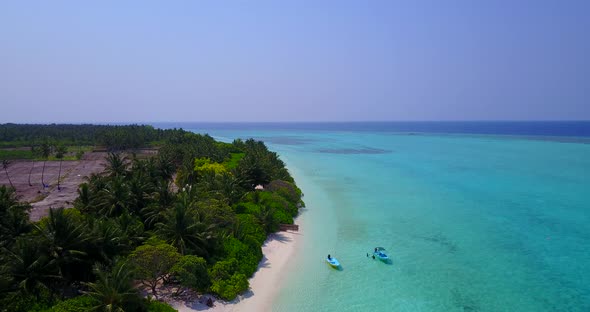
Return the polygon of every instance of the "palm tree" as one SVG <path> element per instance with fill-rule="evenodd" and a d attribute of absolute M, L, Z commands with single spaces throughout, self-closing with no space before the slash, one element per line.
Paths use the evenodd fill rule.
<path fill-rule="evenodd" d="M 259 206 L 260 209 L 255 215 L 261 225 L 264 227 L 265 231 L 269 234 L 278 230 L 280 221 L 276 216 L 276 212 L 280 209 L 281 205 L 285 206 L 288 205 L 285 200 L 278 195 L 268 192 L 251 192 L 246 196 L 248 200 Z"/>
<path fill-rule="evenodd" d="M 144 224 L 140 218 L 124 213 L 116 219 L 116 223 L 121 231 L 120 241 L 125 245 L 125 248 L 130 248 L 137 245 L 141 244 L 146 238 L 144 232 Z"/>
<path fill-rule="evenodd" d="M 131 213 L 135 214 L 139 214 L 141 210 L 147 206 L 152 196 L 153 191 L 153 187 L 149 184 L 143 176 L 139 174 L 134 174 L 131 178 L 128 183 L 129 188 L 130 202 L 129 209 Z"/>
<path fill-rule="evenodd" d="M 29 186 L 33 186 L 31 182 L 31 175 L 34 168 L 35 163 L 34 159 L 32 162 L 32 166 L 30 170 L 28 178 L 28 182 Z"/>
<path fill-rule="evenodd" d="M 165 180 L 159 180 L 155 185 L 155 198 L 159 204 L 166 207 L 171 205 L 174 201 L 175 197 L 173 193 L 171 192 L 170 187 L 170 182 L 169 182 Z"/>
<path fill-rule="evenodd" d="M 57 273 L 55 262 L 42 252 L 42 243 L 30 237 L 25 236 L 18 238 L 12 249 L 2 248 L 2 255 L 0 258 L 3 263 L 1 271 L 12 279 L 12 284 L 17 285 L 19 290 L 26 294 L 32 294 L 39 297 L 41 290 L 51 290 L 51 284 L 59 280 L 60 276 Z"/>
<path fill-rule="evenodd" d="M 81 210 L 82 211 L 87 211 L 89 205 L 91 200 L 91 195 L 88 183 L 81 183 L 77 191 L 78 195 L 79 195 L 77 199 L 75 201 L 75 207 Z"/>
<path fill-rule="evenodd" d="M 2 166 L 5 172 L 7 178 L 11 187 L 14 188 L 14 187 L 10 179 L 10 177 L 8 173 L 7 169 L 10 164 L 10 161 L 6 160 L 2 160 Z"/>
<path fill-rule="evenodd" d="M 259 221 L 264 228 L 267 233 L 268 234 L 272 233 L 278 230 L 279 224 L 279 220 L 275 217 L 276 210 L 273 206 L 267 205 L 260 205 L 260 211 L 256 215 Z"/>
<path fill-rule="evenodd" d="M 228 205 L 231 205 L 238 202 L 245 193 L 241 186 L 242 182 L 231 173 L 225 173 L 217 177 L 217 188 L 219 193 L 224 199 Z"/>
<path fill-rule="evenodd" d="M 28 232 L 30 230 L 30 226 L 28 212 L 32 207 L 28 204 L 19 202 L 14 188 L 10 188 L 3 185 L 0 188 L 0 246 L 8 246 L 12 244 L 18 235 Z"/>
<path fill-rule="evenodd" d="M 125 211 L 127 211 L 129 204 L 129 187 L 122 176 L 114 176 L 107 184 L 105 188 L 99 191 L 96 198 L 96 205 L 99 210 L 99 213 L 108 217 L 121 215 Z"/>
<path fill-rule="evenodd" d="M 116 176 L 124 176 L 126 173 L 127 165 L 126 161 L 127 161 L 126 157 L 122 157 L 122 154 L 112 152 L 107 155 L 106 160 L 107 162 L 105 170 L 106 173 L 113 177 Z"/>
<path fill-rule="evenodd" d="M 96 304 L 93 308 L 93 311 L 103 311 L 114 312 L 135 311 L 141 304 L 141 299 L 137 290 L 133 284 L 133 273 L 128 264 L 125 263 L 115 266 L 111 272 L 103 272 L 102 268 L 95 266 L 94 271 L 98 279 L 93 283 L 86 283 L 89 289 L 84 293 L 95 300 Z"/>
<path fill-rule="evenodd" d="M 58 191 L 61 190 L 60 184 L 61 174 L 61 173 L 63 158 L 64 157 L 66 152 L 67 152 L 67 148 L 63 145 L 59 145 L 57 148 L 56 155 L 56 159 L 57 157 L 60 161 L 59 166 L 58 178 L 57 183 Z"/>
<path fill-rule="evenodd" d="M 61 175 L 62 163 L 63 159 L 60 159 L 59 166 L 58 177 L 57 181 L 57 185 L 58 191 L 61 191 L 60 183 Z"/>
<path fill-rule="evenodd" d="M 42 174 L 41 180 L 43 188 L 45 188 L 49 186 L 44 183 L 44 172 L 46 164 L 47 161 L 51 153 L 51 145 L 47 142 L 45 142 L 41 144 L 41 155 L 44 159 L 43 165 Z"/>
<path fill-rule="evenodd" d="M 151 230 L 159 223 L 163 221 L 163 217 L 164 213 L 168 208 L 164 206 L 160 205 L 156 203 L 152 203 L 147 206 L 141 210 L 141 215 L 144 225 L 145 223 L 146 230 Z"/>
<path fill-rule="evenodd" d="M 93 173 L 88 176 L 84 178 L 87 182 L 90 187 L 90 191 L 93 193 L 96 193 L 101 190 L 107 187 L 108 181 L 109 183 L 109 178 L 102 175 L 98 173 Z"/>
<path fill-rule="evenodd" d="M 171 179 L 173 175 L 176 168 L 175 169 L 174 163 L 167 158 L 160 156 L 159 156 L 157 160 L 157 170 L 159 174 L 162 179 L 167 180 Z"/>
<path fill-rule="evenodd" d="M 156 183 L 156 185 L 152 186 L 153 190 L 151 194 L 149 194 L 150 200 L 146 206 L 140 210 L 140 214 L 146 226 L 146 229 L 150 229 L 156 224 L 163 220 L 163 212 L 167 210 L 174 202 L 175 198 L 174 194 L 170 191 L 169 182 L 161 180 Z"/>
<path fill-rule="evenodd" d="M 87 259 L 88 251 L 91 246 L 91 238 L 88 232 L 88 225 L 80 218 L 72 213 L 61 208 L 57 209 L 50 209 L 48 217 L 41 222 L 33 225 L 41 237 L 48 256 L 55 262 L 59 269 L 62 276 L 67 280 L 72 280 L 81 275 L 85 275 L 84 263 Z"/>
<path fill-rule="evenodd" d="M 101 263 L 110 264 L 116 255 L 131 247 L 124 243 L 124 238 L 125 234 L 117 222 L 111 219 L 92 219 L 91 217 L 92 222 L 90 222 L 92 241 L 95 248 L 89 251 L 91 258 L 100 261 Z"/>
<path fill-rule="evenodd" d="M 194 251 L 197 255 L 205 257 L 209 256 L 208 250 L 215 237 L 214 232 L 215 224 L 208 225 L 200 221 L 196 210 L 188 195 L 185 191 L 184 193 L 180 194 L 179 199 L 175 204 L 172 209 L 167 210 L 164 214 L 164 221 L 156 224 L 156 232 L 170 244 L 178 248 L 179 252 L 184 255 L 189 251 Z"/>

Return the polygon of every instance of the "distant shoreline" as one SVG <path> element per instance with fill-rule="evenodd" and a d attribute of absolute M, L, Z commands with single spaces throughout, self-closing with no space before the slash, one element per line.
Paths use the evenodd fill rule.
<path fill-rule="evenodd" d="M 332 131 L 355 132 L 372 132 L 405 135 L 450 135 L 467 136 L 471 135 L 519 139 L 544 140 L 577 143 L 590 143 L 590 121 L 419 121 L 397 122 L 379 122 L 374 122 L 250 122 L 239 122 L 217 123 L 202 122 L 158 123 L 150 123 L 150 125 L 163 129 L 182 128 L 189 131 L 201 133 L 207 133 L 211 131 L 225 131 L 229 130 L 252 131 L 268 130 L 273 131 Z"/>

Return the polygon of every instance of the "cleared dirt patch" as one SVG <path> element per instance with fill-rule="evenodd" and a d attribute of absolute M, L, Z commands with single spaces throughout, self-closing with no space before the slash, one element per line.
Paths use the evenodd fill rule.
<path fill-rule="evenodd" d="M 30 213 L 30 219 L 35 222 L 47 215 L 50 208 L 71 208 L 78 195 L 77 191 L 80 184 L 85 182 L 85 178 L 94 173 L 99 173 L 105 170 L 107 151 L 96 150 L 85 153 L 81 160 L 71 161 L 63 161 L 61 165 L 61 180 L 58 189 L 58 179 L 60 167 L 60 161 L 45 161 L 45 170 L 43 171 L 43 161 L 23 160 L 11 160 L 8 169 L 9 176 L 20 200 L 31 203 L 33 208 Z M 152 148 L 134 150 L 136 158 L 146 158 L 157 154 L 159 150 Z M 3 169 L 0 173 L 0 185 L 10 185 Z M 132 153 L 125 153 L 130 159 Z"/>
<path fill-rule="evenodd" d="M 61 207 L 70 208 L 78 195 L 77 191 L 79 184 L 84 183 L 84 178 L 94 173 L 98 173 L 103 171 L 105 167 L 105 158 L 108 153 L 100 152 L 94 152 L 90 153 L 86 153 L 82 159 L 78 161 L 63 161 L 61 165 L 61 180 L 59 190 L 58 187 L 58 178 L 60 163 L 59 161 L 47 161 L 45 164 L 45 169 L 43 174 L 43 161 L 19 160 L 12 160 L 8 168 L 8 173 L 13 184 L 21 201 L 25 201 L 30 202 L 33 208 L 30 214 L 30 219 L 34 222 L 47 215 L 50 208 L 57 208 Z M 5 172 L 0 172 L 0 185 L 9 185 Z M 42 183 L 42 177 L 44 182 L 48 187 L 44 187 Z"/>

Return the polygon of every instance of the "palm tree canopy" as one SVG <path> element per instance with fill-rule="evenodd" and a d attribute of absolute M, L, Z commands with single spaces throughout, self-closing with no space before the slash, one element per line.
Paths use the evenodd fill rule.
<path fill-rule="evenodd" d="M 99 266 L 95 266 L 94 271 L 98 279 L 93 283 L 86 283 L 89 289 L 84 293 L 94 299 L 95 303 L 92 311 L 135 311 L 141 304 L 141 298 L 137 289 L 134 288 L 133 281 L 133 272 L 129 264 L 122 263 L 117 265 L 109 272 L 103 272 L 103 268 Z"/>
<path fill-rule="evenodd" d="M 20 203 L 14 189 L 4 186 L 0 186 L 0 246 L 7 246 L 11 244 L 17 236 L 30 230 L 30 226 L 28 213 L 32 207 L 27 203 Z"/>
<path fill-rule="evenodd" d="M 208 258 L 209 254 L 208 250 L 215 236 L 213 230 L 216 226 L 212 224 L 208 225 L 200 221 L 194 202 L 190 201 L 190 196 L 185 192 L 179 195 L 179 199 L 171 209 L 167 210 L 164 214 L 164 221 L 156 225 L 158 235 L 177 248 L 181 254 L 185 254 L 189 251 L 193 251 L 198 255 Z"/>

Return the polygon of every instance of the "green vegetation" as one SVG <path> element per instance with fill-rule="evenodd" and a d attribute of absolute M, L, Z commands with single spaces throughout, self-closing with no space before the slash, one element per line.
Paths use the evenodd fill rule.
<path fill-rule="evenodd" d="M 6 160 L 23 159 L 33 159 L 36 157 L 35 156 L 31 150 L 13 149 L 0 149 L 0 159 Z"/>
<path fill-rule="evenodd" d="M 0 185 L 0 311 L 77 311 L 81 310 L 174 311 L 158 301 L 142 300 L 132 280 L 141 281 L 154 297 L 158 296 L 158 285 L 170 283 L 204 292 L 211 292 L 229 301 L 248 288 L 248 277 L 254 273 L 262 256 L 261 247 L 268 234 L 277 230 L 280 223 L 292 223 L 302 204 L 302 195 L 277 154 L 269 151 L 263 143 L 253 140 L 237 140 L 230 144 L 217 142 L 207 135 L 194 134 L 181 130 L 162 130 L 139 126 L 66 126 L 58 125 L 40 126 L 0 125 L 0 136 L 9 137 L 15 142 L 41 142 L 33 149 L 43 160 L 56 155 L 65 158 L 79 145 L 100 145 L 109 137 L 111 149 L 159 144 L 159 154 L 140 160 L 131 154 L 109 153 L 104 173 L 91 175 L 78 189 L 78 197 L 70 209 L 52 209 L 48 216 L 32 224 L 28 219 L 29 204 L 18 202 L 14 189 Z M 58 133 L 62 139 L 51 143 L 38 136 Z M 260 191 L 253 189 L 259 183 L 266 188 Z M 134 143 L 126 140 L 136 136 L 141 138 Z"/>
<path fill-rule="evenodd" d="M 230 153 L 230 158 L 223 162 L 223 165 L 229 170 L 235 169 L 238 165 L 240 160 L 245 156 L 245 153 Z"/>
<path fill-rule="evenodd" d="M 95 125 L 85 124 L 81 125 L 63 124 L 31 125 L 15 124 L 0 124 L 0 148 L 13 147 L 28 147 L 48 141 L 67 146 L 83 146 L 94 145 L 103 146 L 110 150 L 117 150 L 130 149 L 156 145 L 160 142 L 164 142 L 183 130 L 168 130 L 156 129 L 150 126 L 140 125 L 122 125 L 118 126 L 106 125 Z"/>
<path fill-rule="evenodd" d="M 207 263 L 205 259 L 194 255 L 187 255 L 180 258 L 172 268 L 170 272 L 178 279 L 181 285 L 198 290 L 207 290 L 208 286 L 210 286 L 210 282 L 207 270 Z"/>
<path fill-rule="evenodd" d="M 50 150 L 48 155 L 45 157 L 37 151 L 37 147 L 33 145 L 32 148 L 20 148 L 16 149 L 14 148 L 0 149 L 0 159 L 5 160 L 14 160 L 18 159 L 42 161 L 47 159 L 52 161 L 59 160 L 77 160 L 81 159 L 85 152 L 91 151 L 93 147 L 87 146 L 67 147 L 63 145 L 53 147 L 53 150 Z"/>
<path fill-rule="evenodd" d="M 12 187 L 0 186 L 0 247 L 4 247 L 13 245 L 15 241 L 21 234 L 25 234 L 31 230 L 31 226 L 28 220 L 28 212 L 31 208 L 30 204 L 18 202 L 17 194 Z"/>
<path fill-rule="evenodd" d="M 92 297 L 86 296 L 80 296 L 59 302 L 51 307 L 41 311 L 44 312 L 86 312 L 91 310 L 95 306 L 95 302 Z"/>
<path fill-rule="evenodd" d="M 180 260 L 181 256 L 177 251 L 176 248 L 162 241 L 152 239 L 143 245 L 136 248 L 130 255 L 130 259 L 134 266 L 136 273 L 136 277 L 140 279 L 147 286 L 151 289 L 153 295 L 157 298 L 157 287 L 159 283 L 164 281 L 164 280 L 172 270 L 172 267 Z"/>
<path fill-rule="evenodd" d="M 168 305 L 158 301 L 152 300 L 147 303 L 147 312 L 176 312 L 178 311 L 174 309 Z"/>
<path fill-rule="evenodd" d="M 87 283 L 89 290 L 85 291 L 86 295 L 93 299 L 93 305 L 92 310 L 99 311 L 136 311 L 142 309 L 144 302 L 139 298 L 138 290 L 133 287 L 133 278 L 132 271 L 130 271 L 125 263 L 115 265 L 111 272 L 104 272 L 102 268 L 97 265 L 95 269 L 95 273 L 97 277 L 96 281 L 91 283 Z"/>

